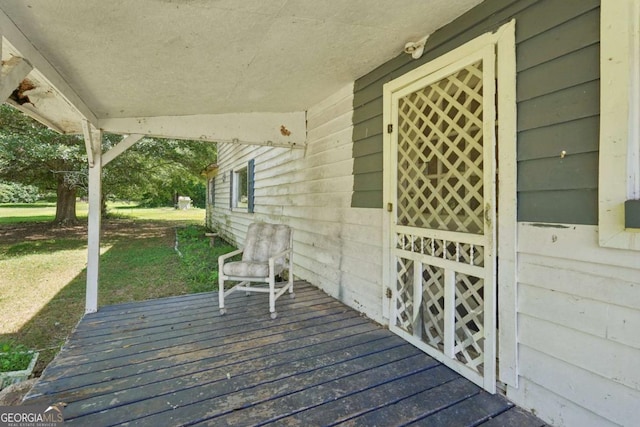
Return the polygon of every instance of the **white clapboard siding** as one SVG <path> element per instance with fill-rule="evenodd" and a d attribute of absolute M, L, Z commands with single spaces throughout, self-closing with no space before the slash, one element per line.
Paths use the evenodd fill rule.
<path fill-rule="evenodd" d="M 598 228 L 593 226 L 569 225 L 548 226 L 544 224 L 526 223 L 519 223 L 519 240 L 522 236 L 524 245 L 519 244 L 519 252 L 544 255 L 561 259 L 573 260 L 604 265 L 636 269 L 640 268 L 640 253 L 636 251 L 612 250 L 598 246 Z"/>
<path fill-rule="evenodd" d="M 327 124 L 340 119 L 344 120 L 344 117 L 350 117 L 353 109 L 353 97 L 343 91 L 339 91 L 326 98 L 317 108 L 310 110 L 307 114 L 307 126 L 310 131 L 313 130 L 320 129 Z M 351 123 L 347 123 L 345 128 L 351 127 Z"/>
<path fill-rule="evenodd" d="M 262 188 L 280 188 L 292 183 L 292 180 L 298 179 L 317 180 L 328 179 L 337 177 L 344 178 L 344 174 L 351 171 L 353 167 L 353 162 L 350 150 L 342 150 L 346 152 L 344 158 L 336 157 L 332 159 L 333 168 L 327 169 L 321 166 L 310 167 L 305 170 L 295 170 L 285 174 L 275 168 L 273 171 L 261 171 L 260 176 L 263 182 L 255 184 L 260 184 Z M 337 148 L 335 155 L 341 154 Z"/>
<path fill-rule="evenodd" d="M 561 360 L 549 356 L 535 349 L 523 345 L 520 349 L 521 358 L 520 367 L 521 376 L 532 378 L 551 394 L 562 396 L 580 406 L 583 411 L 590 412 L 624 426 L 630 426 L 637 425 L 638 404 L 640 397 L 640 393 L 614 382 L 608 381 L 601 377 Z M 586 352 L 593 349 L 581 349 Z M 577 348 L 576 352 L 582 350 Z"/>
<path fill-rule="evenodd" d="M 536 383 L 526 378 L 519 379 L 519 389 L 516 391 L 527 398 L 512 399 L 515 401 L 520 400 L 535 403 L 535 406 L 521 406 L 544 418 L 552 426 L 606 427 L 620 427 L 619 424 L 610 421 L 592 412 L 588 411 L 573 402 L 553 393 Z"/>
<path fill-rule="evenodd" d="M 640 253 L 603 248 L 598 245 L 598 229 L 594 226 L 518 223 L 518 360 L 520 383 L 519 389 L 508 388 L 508 396 L 522 406 L 536 409 L 544 419 L 558 425 L 610 425 L 605 419 L 621 425 L 633 425 L 636 421 L 640 399 L 640 288 Z M 552 401 L 565 402 L 556 405 Z"/>
<path fill-rule="evenodd" d="M 540 313 L 545 312 L 547 316 L 559 316 L 563 320 L 558 322 L 575 329 L 640 349 L 640 304 L 636 304 L 640 287 L 632 282 L 590 274 L 541 266 L 528 263 L 528 257 L 522 255 L 519 282 L 520 311 L 527 313 L 534 312 Z M 539 258 L 535 262 L 541 262 Z"/>
<path fill-rule="evenodd" d="M 281 222 L 291 225 L 294 230 L 294 270 L 297 277 L 306 280 L 374 319 L 381 320 L 382 235 L 380 210 L 351 208 L 353 185 L 353 151 L 352 133 L 353 85 L 348 85 L 309 110 L 307 114 L 307 143 L 305 149 L 292 149 L 219 144 L 218 160 L 219 170 L 216 180 L 216 198 L 210 226 L 218 230 L 238 245 L 242 245 L 247 225 L 253 221 Z M 231 212 L 229 208 L 230 186 L 229 171 L 245 166 L 250 159 L 255 159 L 255 213 Z"/>
<path fill-rule="evenodd" d="M 588 371 L 605 378 L 609 378 L 616 382 L 635 390 L 640 399 L 640 369 L 634 369 L 639 363 L 637 349 L 613 342 L 608 342 L 603 338 L 584 333 L 568 328 L 563 325 L 546 321 L 538 318 L 522 314 L 519 319 L 520 344 L 536 349 L 557 359 L 568 361 Z"/>
<path fill-rule="evenodd" d="M 551 289 L 586 297 L 597 295 L 599 300 L 612 304 L 630 307 L 640 307 L 640 295 L 637 290 L 638 269 L 611 266 L 604 264 L 580 261 L 571 259 L 525 253 L 520 253 L 519 258 L 519 281 L 544 287 L 550 282 L 554 284 Z M 541 283 L 537 278 L 541 275 L 550 279 Z M 580 286 L 575 286 L 575 283 L 580 283 Z M 608 292 L 602 292 L 604 288 Z"/>
<path fill-rule="evenodd" d="M 520 282 L 518 290 L 518 302 L 519 312 L 531 316 L 550 321 L 571 329 L 593 335 L 597 337 L 606 338 L 608 326 L 606 320 L 609 307 L 606 303 L 554 290 L 533 286 Z"/>

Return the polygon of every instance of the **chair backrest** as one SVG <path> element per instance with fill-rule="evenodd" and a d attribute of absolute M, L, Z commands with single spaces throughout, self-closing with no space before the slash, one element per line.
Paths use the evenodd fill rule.
<path fill-rule="evenodd" d="M 290 248 L 291 236 L 291 227 L 281 224 L 257 223 L 251 223 L 248 228 L 242 260 L 253 262 L 266 262 L 271 256 Z M 282 259 L 279 264 L 283 263 Z"/>

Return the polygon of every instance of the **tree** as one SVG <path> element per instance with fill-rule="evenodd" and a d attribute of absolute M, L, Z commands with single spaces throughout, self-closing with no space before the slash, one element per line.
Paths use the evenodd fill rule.
<path fill-rule="evenodd" d="M 77 180 L 86 164 L 86 156 L 82 139 L 74 135 L 61 135 L 7 105 L 0 105 L 0 178 L 13 182 L 36 186 L 43 192 L 56 191 L 57 197 L 55 222 L 64 224 L 77 222 L 75 203 L 77 191 Z"/>
<path fill-rule="evenodd" d="M 64 224 L 77 222 L 75 207 L 76 197 L 86 194 L 87 182 L 87 159 L 83 137 L 78 135 L 61 135 L 7 105 L 0 105 L 0 179 L 23 184 L 37 186 L 42 192 L 57 191 L 56 223 Z M 216 145 L 210 142 L 149 138 L 145 138 L 103 168 L 103 194 L 116 198 L 138 201 L 145 199 L 153 200 L 157 205 L 161 200 L 170 205 L 176 192 L 186 195 L 197 185 L 204 186 L 200 173 L 204 166 L 216 161 Z M 105 134 L 102 143 L 103 152 L 111 148 L 123 138 L 118 135 Z"/>
<path fill-rule="evenodd" d="M 175 194 L 189 196 L 196 201 L 199 193 L 205 194 L 205 181 L 201 174 L 204 166 L 216 161 L 217 155 L 216 145 L 209 142 L 186 140 L 143 138 L 142 140 L 118 157 L 105 168 L 104 173 L 103 188 L 106 195 L 129 200 L 136 200 L 150 206 L 169 205 L 175 204 Z M 204 207 L 204 199 L 200 197 L 199 206 Z"/>

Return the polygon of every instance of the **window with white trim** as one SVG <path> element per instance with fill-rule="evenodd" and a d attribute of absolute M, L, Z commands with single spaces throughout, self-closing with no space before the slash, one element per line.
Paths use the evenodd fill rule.
<path fill-rule="evenodd" d="M 234 208 L 246 209 L 248 205 L 248 189 L 247 168 L 245 167 L 238 170 L 233 171 L 233 180 Z"/>
<path fill-rule="evenodd" d="M 247 166 L 231 171 L 231 209 L 239 211 L 252 213 L 254 206 L 254 193 L 253 189 L 254 185 L 254 160 L 252 159 L 247 164 Z"/>
<path fill-rule="evenodd" d="M 640 0 L 601 1 L 601 87 L 599 177 L 599 242 L 601 246 L 624 249 L 640 250 Z"/>

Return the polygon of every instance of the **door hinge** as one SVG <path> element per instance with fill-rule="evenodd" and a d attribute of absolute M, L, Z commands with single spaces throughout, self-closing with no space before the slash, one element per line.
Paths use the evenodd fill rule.
<path fill-rule="evenodd" d="M 386 294 L 385 294 L 387 299 L 391 299 L 392 297 L 392 289 L 388 287 L 386 289 Z"/>
<path fill-rule="evenodd" d="M 388 124 L 387 127 L 387 133 L 390 134 L 393 132 L 393 124 Z"/>
<path fill-rule="evenodd" d="M 387 203 L 387 209 L 386 207 L 387 212 L 392 212 L 393 210 L 393 203 Z"/>

